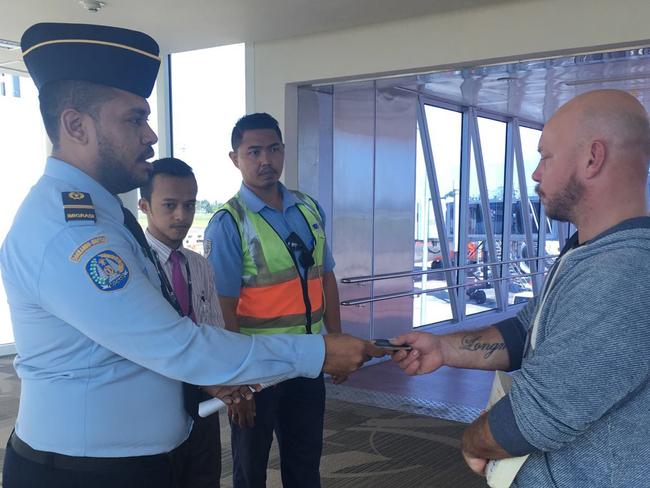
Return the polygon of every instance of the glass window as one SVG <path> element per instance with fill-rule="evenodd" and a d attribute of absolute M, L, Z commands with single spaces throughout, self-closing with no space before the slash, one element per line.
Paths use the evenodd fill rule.
<path fill-rule="evenodd" d="M 511 277 L 508 284 L 508 304 L 516 304 L 529 300 L 533 295 L 533 290 L 530 272 L 534 267 L 533 262 L 524 260 L 536 256 L 538 244 L 539 200 L 535 192 L 535 183 L 532 179 L 532 174 L 538 164 L 539 158 L 537 148 L 541 130 L 519 127 L 524 164 L 526 193 L 529 201 L 522 202 L 522 191 L 519 181 L 518 167 L 515 161 L 513 168 L 512 205 L 512 218 L 509 261 L 522 260 L 509 265 L 509 273 Z M 525 219 L 531 219 L 530 224 L 533 240 L 533 250 L 528 249 L 525 232 Z"/>
<path fill-rule="evenodd" d="M 14 170 L 10 171 L 11 177 L 0 178 L 0 205 L 2 209 L 0 213 L 0 242 L 3 241 L 13 221 L 16 211 L 29 190 L 41 175 L 44 169 L 47 148 L 46 143 L 47 138 L 40 116 L 37 90 L 30 78 L 10 75 L 0 73 L 0 160 L 6 166 L 12 166 Z M 14 342 L 9 312 L 2 283 L 0 280 L 0 345 Z"/>
<path fill-rule="evenodd" d="M 237 192 L 241 183 L 241 175 L 232 163 L 228 155 L 231 150 L 230 139 L 232 128 L 237 120 L 245 114 L 245 58 L 244 43 L 174 54 L 171 55 L 171 74 L 173 134 L 173 155 L 183 160 L 193 168 L 198 181 L 197 210 L 193 225 L 185 240 L 185 246 L 197 252 L 203 253 L 203 232 L 217 204 L 225 202 Z"/>
<path fill-rule="evenodd" d="M 462 115 L 458 112 L 426 105 L 425 112 L 440 195 L 440 206 L 448 240 L 448 245 L 452 266 L 458 247 L 458 208 L 461 146 Z M 442 231 L 437 228 L 430 189 L 430 185 L 421 144 L 420 137 L 417 137 L 416 197 L 415 202 L 416 220 L 414 246 L 414 269 L 421 270 L 443 268 L 440 240 Z M 448 320 L 453 318 L 448 290 L 440 290 L 416 297 L 414 301 L 414 327 Z M 448 286 L 445 273 L 441 272 L 421 276 L 415 279 L 415 289 L 436 289 Z"/>
<path fill-rule="evenodd" d="M 547 255 L 554 256 L 560 253 L 560 244 L 558 227 L 564 224 L 545 218 L 545 225 L 540 226 L 540 203 L 539 198 L 535 191 L 536 182 L 532 179 L 532 175 L 539 162 L 539 154 L 537 150 L 539 141 L 541 134 L 541 130 L 524 127 L 520 127 L 520 135 L 527 187 L 528 194 L 532 216 L 532 230 L 535 248 L 538 255 Z M 543 251 L 539 249 L 539 238 L 540 232 L 546 232 Z M 552 257 L 544 262 L 547 271 L 554 260 Z"/>
<path fill-rule="evenodd" d="M 472 144 L 470 156 L 469 207 L 467 217 L 467 238 L 466 263 L 478 265 L 465 270 L 466 316 L 491 309 L 496 308 L 495 282 L 491 281 L 493 268 L 484 264 L 501 260 L 503 239 L 503 226 L 506 126 L 504 122 L 482 117 L 477 118 L 489 208 L 483 208 L 477 170 L 477 162 Z M 490 221 L 495 240 L 495 256 L 491 256 L 487 233 L 486 218 Z"/>

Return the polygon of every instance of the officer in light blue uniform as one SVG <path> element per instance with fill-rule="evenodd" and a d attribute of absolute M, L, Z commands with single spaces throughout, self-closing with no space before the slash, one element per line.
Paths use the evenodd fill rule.
<path fill-rule="evenodd" d="M 5 488 L 107 486 L 174 487 L 175 467 L 168 454 L 182 448 L 192 424 L 183 407 L 181 381 L 199 385 L 251 384 L 298 376 L 315 377 L 329 368 L 334 372 L 354 370 L 370 351 L 364 342 L 348 336 L 334 337 L 332 343 L 320 336 L 295 335 L 252 338 L 211 327 L 195 326 L 190 318 L 180 317 L 161 295 L 159 276 L 137 236 L 125 226 L 125 214 L 116 194 L 133 189 L 146 181 L 156 138 L 146 121 L 149 111 L 145 99 L 151 92 L 159 66 L 158 45 L 148 35 L 124 29 L 78 24 L 38 24 L 27 30 L 22 39 L 23 58 L 38 88 L 44 122 L 53 143 L 53 157 L 48 158 L 45 172 L 22 203 L 0 252 L 0 268 L 10 307 L 17 350 L 15 366 L 22 383 L 20 405 L 15 430 L 7 446 L 3 480 Z M 239 390 L 222 388 L 219 393 L 236 395 Z"/>

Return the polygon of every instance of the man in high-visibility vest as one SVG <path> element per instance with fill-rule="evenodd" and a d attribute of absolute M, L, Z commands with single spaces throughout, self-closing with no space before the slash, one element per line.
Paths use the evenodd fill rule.
<path fill-rule="evenodd" d="M 205 231 L 205 254 L 219 276 L 217 288 L 227 329 L 251 335 L 284 333 L 319 334 L 324 326 L 329 333 L 341 332 L 338 291 L 333 270 L 334 262 L 326 241 L 323 211 L 314 199 L 303 193 L 289 190 L 279 182 L 284 162 L 284 145 L 277 121 L 265 112 L 242 117 L 233 128 L 231 160 L 242 173 L 243 183 L 239 192 L 218 210 Z M 235 488 L 265 487 L 267 463 L 274 430 L 279 444 L 283 487 L 320 487 L 319 465 L 321 453 L 325 394 L 323 375 L 315 379 L 301 378 L 291 379 L 257 393 L 253 399 L 230 409 L 233 459 L 233 483 Z M 335 384 L 344 381 L 346 377 L 334 377 Z"/>

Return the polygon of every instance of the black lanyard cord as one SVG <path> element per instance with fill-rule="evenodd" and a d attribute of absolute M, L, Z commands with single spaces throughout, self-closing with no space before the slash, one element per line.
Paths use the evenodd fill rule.
<path fill-rule="evenodd" d="M 297 234 L 289 229 L 292 235 L 298 239 L 299 243 L 297 242 L 288 243 L 261 213 L 258 214 L 278 236 L 285 246 L 293 262 L 300 281 L 303 298 L 303 302 L 305 306 L 306 334 L 312 334 L 312 308 L 309 296 L 308 287 L 308 277 L 309 267 L 313 265 L 314 263 L 310 252 L 311 263 L 301 262 L 304 268 L 305 276 L 302 275 L 297 259 L 293 252 L 293 246 L 297 243 L 300 247 L 299 251 L 302 255 L 309 252 L 307 248 Z M 309 228 L 309 224 L 303 214 L 300 212 L 308 226 Z"/>
<path fill-rule="evenodd" d="M 193 312 L 192 286 L 192 282 L 190 270 L 187 259 L 185 263 L 185 267 L 187 278 L 189 302 L 189 309 L 187 314 L 184 314 L 168 277 L 163 268 L 156 251 L 152 250 L 154 257 L 154 261 L 161 283 L 161 287 L 163 294 L 168 301 L 181 316 L 192 316 Z"/>

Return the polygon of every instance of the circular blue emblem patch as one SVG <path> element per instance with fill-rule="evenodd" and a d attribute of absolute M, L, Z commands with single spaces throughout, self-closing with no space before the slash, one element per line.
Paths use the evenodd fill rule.
<path fill-rule="evenodd" d="M 105 291 L 111 291 L 121 289 L 127 284 L 129 277 L 129 272 L 128 268 L 122 259 L 114 251 L 108 250 L 96 255 L 87 262 L 86 270 L 91 279 L 100 290 Z"/>

